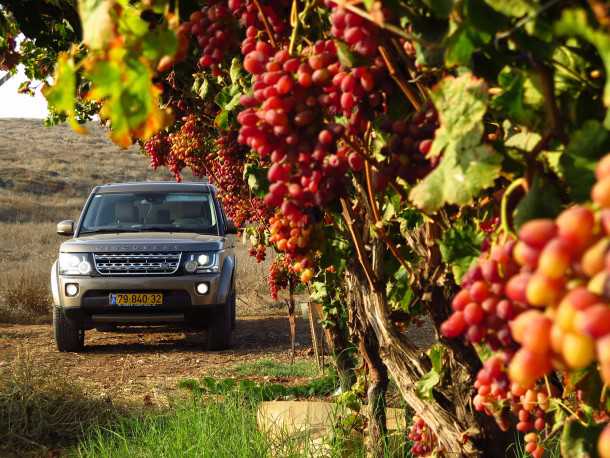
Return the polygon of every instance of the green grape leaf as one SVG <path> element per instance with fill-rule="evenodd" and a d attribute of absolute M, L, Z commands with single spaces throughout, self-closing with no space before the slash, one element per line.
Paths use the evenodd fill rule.
<path fill-rule="evenodd" d="M 571 135 L 570 141 L 564 153 L 560 156 L 559 169 L 562 177 L 568 185 L 568 191 L 572 199 L 579 202 L 589 200 L 591 189 L 596 180 L 594 173 L 597 161 L 606 154 L 610 145 L 610 132 L 597 120 L 586 120 L 582 126 Z"/>
<path fill-rule="evenodd" d="M 455 281 L 459 284 L 463 276 L 480 255 L 480 248 L 484 238 L 484 234 L 474 225 L 465 225 L 458 223 L 446 231 L 438 242 L 441 255 L 443 262 L 451 266 L 452 271 Z"/>
<path fill-rule="evenodd" d="M 75 116 L 76 71 L 75 62 L 67 53 L 63 52 L 58 56 L 53 79 L 53 85 L 45 87 L 43 92 L 50 106 L 56 112 L 66 114 L 71 125 L 75 130 L 80 131 L 84 128 L 77 123 Z"/>
<path fill-rule="evenodd" d="M 470 73 L 466 73 L 458 77 L 449 77 L 442 80 L 431 93 L 432 100 L 439 114 L 440 126 L 435 133 L 435 137 L 429 156 L 439 155 L 447 145 L 458 142 L 463 143 L 463 137 L 467 137 L 469 146 L 478 144 L 483 131 L 482 119 L 487 109 L 487 88 L 483 80 L 478 79 Z"/>
<path fill-rule="evenodd" d="M 591 43 L 597 50 L 603 62 L 605 68 L 606 80 L 603 97 L 604 105 L 610 108 L 610 78 L 607 77 L 610 75 L 610 35 L 601 30 L 597 30 L 590 26 L 586 12 L 581 9 L 564 10 L 561 18 L 555 25 L 555 32 L 560 35 L 575 36 Z"/>
<path fill-rule="evenodd" d="M 416 392 L 418 397 L 422 399 L 426 399 L 431 400 L 433 397 L 433 390 L 435 386 L 439 384 L 441 380 L 441 376 L 438 372 L 432 369 L 422 376 L 420 380 L 416 384 Z"/>
<path fill-rule="evenodd" d="M 114 30 L 115 26 L 112 16 L 112 9 L 114 6 L 114 1 L 104 0 L 78 0 L 78 7 L 79 13 L 82 23 L 83 36 L 82 40 L 91 50 L 102 49 L 111 42 L 115 34 Z"/>
<path fill-rule="evenodd" d="M 501 157 L 490 145 L 481 143 L 484 128 L 482 120 L 487 108 L 487 88 L 483 80 L 476 78 L 470 73 L 465 73 L 458 77 L 448 77 L 441 81 L 430 95 L 439 114 L 440 126 L 437 130 L 429 156 L 444 154 L 437 168 L 410 191 L 410 198 L 416 206 L 430 212 L 436 211 L 446 203 L 464 205 L 470 203 L 475 196 L 493 184 L 500 170 Z"/>
<path fill-rule="evenodd" d="M 434 212 L 447 203 L 452 204 L 464 205 L 469 204 L 476 195 L 493 184 L 500 171 L 501 157 L 488 144 L 472 145 L 467 143 L 452 144 L 446 149 L 438 167 L 416 186 L 410 193 L 410 198 L 416 206 L 428 212 Z"/>
<path fill-rule="evenodd" d="M 316 281 L 311 284 L 311 288 L 310 299 L 313 301 L 323 303 L 328 297 L 328 293 L 326 283 Z"/>
<path fill-rule="evenodd" d="M 452 21 L 450 34 L 446 39 L 445 62 L 447 66 L 468 65 L 470 64 L 472 54 L 480 47 L 491 40 L 490 34 L 474 28 L 468 22 L 456 25 Z"/>
<path fill-rule="evenodd" d="M 513 216 L 513 225 L 518 229 L 526 222 L 532 219 L 539 218 L 553 217 L 557 215 L 562 207 L 562 203 L 559 197 L 559 190 L 556 185 L 537 174 L 529 191 L 516 207 Z"/>
<path fill-rule="evenodd" d="M 234 84 L 238 83 L 239 80 L 241 76 L 241 68 L 240 60 L 236 57 L 234 57 L 231 62 L 229 73 L 231 81 Z"/>
<path fill-rule="evenodd" d="M 561 456 L 573 458 L 588 458 L 597 457 L 597 439 L 603 428 L 604 424 L 599 424 L 591 423 L 586 426 L 581 424 L 578 420 L 571 418 L 564 422 L 563 430 L 560 442 Z"/>
<path fill-rule="evenodd" d="M 442 363 L 444 352 L 444 347 L 437 343 L 428 350 L 427 354 L 431 361 L 432 367 L 416 384 L 416 394 L 422 399 L 432 399 L 434 387 L 439 384 L 441 380 L 443 367 L 442 368 Z"/>
<path fill-rule="evenodd" d="M 337 49 L 337 56 L 341 65 L 347 68 L 351 68 L 359 66 L 363 64 L 363 60 L 360 56 L 355 53 L 351 51 L 350 47 L 344 42 L 340 40 L 335 40 L 335 44 Z"/>
<path fill-rule="evenodd" d="M 150 61 L 155 61 L 166 55 L 170 56 L 176 53 L 178 43 L 176 35 L 172 30 L 160 28 L 158 28 L 149 32 L 142 41 L 142 53 L 144 57 Z"/>
<path fill-rule="evenodd" d="M 491 106 L 498 111 L 504 114 L 518 123 L 533 127 L 537 126 L 543 118 L 540 114 L 543 108 L 540 94 L 528 75 L 524 72 L 520 70 L 508 67 L 504 67 L 500 72 L 498 76 L 498 81 L 499 85 L 502 89 L 501 93 L 493 98 L 491 102 Z"/>

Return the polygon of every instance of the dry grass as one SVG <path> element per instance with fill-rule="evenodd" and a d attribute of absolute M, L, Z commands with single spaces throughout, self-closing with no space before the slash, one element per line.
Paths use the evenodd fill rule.
<path fill-rule="evenodd" d="M 41 366 L 27 351 L 21 349 L 16 358 L 0 370 L 0 456 L 54 456 L 52 450 L 74 443 L 94 425 L 107 425 L 121 413 L 108 399 L 93 398 L 85 392 L 84 388 L 77 384 L 65 374 L 61 376 L 50 368 Z"/>
<path fill-rule="evenodd" d="M 56 257 L 59 245 L 64 239 L 55 233 L 56 222 L 65 219 L 77 219 L 90 190 L 96 185 L 116 181 L 166 180 L 172 178 L 166 170 L 153 171 L 149 166 L 148 158 L 141 154 L 137 147 L 121 150 L 109 141 L 103 128 L 95 125 L 89 126 L 89 134 L 84 136 L 75 133 L 66 125 L 44 128 L 39 120 L 0 119 L 0 322 L 38 322 L 50 319 L 49 271 Z M 258 310 L 252 310 L 251 303 L 261 310 L 270 305 L 266 276 L 269 259 L 260 264 L 248 255 L 246 247 L 237 239 L 238 272 L 237 283 L 240 314 L 258 314 Z M 185 173 L 185 179 L 192 178 Z"/>

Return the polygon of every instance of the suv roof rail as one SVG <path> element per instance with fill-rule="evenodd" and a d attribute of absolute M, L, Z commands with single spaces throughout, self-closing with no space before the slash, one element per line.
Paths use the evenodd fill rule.
<path fill-rule="evenodd" d="M 139 184 L 148 183 L 157 183 L 161 184 L 163 183 L 168 184 L 166 183 L 173 184 L 210 184 L 208 177 L 200 177 L 197 179 L 191 180 L 178 182 L 173 180 L 146 180 L 136 181 L 114 182 L 108 182 L 98 186 L 102 186 L 123 185 Z"/>

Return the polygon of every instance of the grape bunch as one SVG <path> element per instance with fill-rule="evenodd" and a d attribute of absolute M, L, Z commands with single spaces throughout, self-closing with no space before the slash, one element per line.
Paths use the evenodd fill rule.
<path fill-rule="evenodd" d="M 426 456 L 430 455 L 437 445 L 437 439 L 432 431 L 421 417 L 414 415 L 412 421 L 407 437 L 413 443 L 411 447 L 411 454 L 414 456 Z"/>
<path fill-rule="evenodd" d="M 289 265 L 285 257 L 281 256 L 277 256 L 272 262 L 269 269 L 268 284 L 270 289 L 271 295 L 274 300 L 278 299 L 279 291 L 288 287 L 289 279 L 294 279 L 294 274 L 291 273 L 289 269 Z"/>
<path fill-rule="evenodd" d="M 226 132 L 215 141 L 213 150 L 208 155 L 205 161 L 205 166 L 211 181 L 217 186 L 220 198 L 228 216 L 233 220 L 237 227 L 241 227 L 247 221 L 257 221 L 261 222 L 268 217 L 264 204 L 261 198 L 250 195 L 248 186 L 243 177 L 247 152 L 243 146 L 238 144 L 236 132 Z"/>
<path fill-rule="evenodd" d="M 333 41 L 320 42 L 315 45 L 316 54 L 308 59 L 290 57 L 285 48 L 276 52 L 267 42 L 258 41 L 255 49 L 245 56 L 244 68 L 253 75 L 253 96 L 242 96 L 241 103 L 245 108 L 238 116 L 238 121 L 241 125 L 238 140 L 257 152 L 262 159 L 272 161 L 268 174 L 270 185 L 265 201 L 267 207 L 280 209 L 282 215 L 294 226 L 302 228 L 318 223 L 320 219 L 314 210 L 315 206 L 323 205 L 336 198 L 344 187 L 345 175 L 349 167 L 346 150 L 337 149 L 337 142 L 343 130 L 342 126 L 327 123 L 318 98 L 324 94 L 322 87 L 329 82 L 328 66 L 337 60 Z M 310 62 L 315 62 L 316 70 L 311 69 Z M 320 61 L 312 58 L 318 56 Z"/>
<path fill-rule="evenodd" d="M 234 19 L 229 8 L 224 2 L 218 2 L 204 6 L 201 10 L 193 12 L 190 17 L 190 31 L 197 42 L 201 52 L 198 62 L 199 67 L 203 69 L 209 68 L 215 76 L 220 75 L 220 66 L 225 59 L 237 46 L 236 38 L 237 34 L 237 24 L 234 23 Z"/>
<path fill-rule="evenodd" d="M 249 251 L 249 255 L 253 257 L 258 261 L 256 262 L 262 262 L 265 260 L 266 256 L 266 246 L 261 243 L 259 243 L 255 246 L 251 247 Z"/>
<path fill-rule="evenodd" d="M 431 148 L 435 132 L 439 125 L 437 112 L 432 105 L 426 105 L 409 119 L 394 120 L 385 120 L 380 127 L 389 135 L 388 144 L 381 152 L 389 158 L 387 166 L 382 175 L 387 181 L 399 177 L 411 183 L 426 176 L 438 164 L 440 157 L 428 158 L 427 156 Z M 385 183 L 378 187 L 383 188 Z"/>
<path fill-rule="evenodd" d="M 297 223 L 282 215 L 281 211 L 279 211 L 269 219 L 270 235 L 269 242 L 273 244 L 279 252 L 284 253 L 286 261 L 291 261 L 290 270 L 296 274 L 300 274 L 300 280 L 304 283 L 308 283 L 313 276 L 312 262 L 308 254 L 312 244 L 312 234 L 315 235 L 316 227 L 312 226 L 305 227 Z"/>
<path fill-rule="evenodd" d="M 511 257 L 515 241 L 511 240 L 503 244 L 496 245 L 487 253 L 481 256 L 477 263 L 465 274 L 461 284 L 462 288 L 456 295 L 452 302 L 453 313 L 441 326 L 441 333 L 446 337 L 455 337 L 465 334 L 467 340 L 472 343 L 486 342 L 494 351 L 501 348 L 508 349 L 514 346 L 508 323 L 513 318 L 524 310 L 523 305 L 510 292 L 513 288 L 511 276 L 518 271 L 518 266 Z"/>
<path fill-rule="evenodd" d="M 247 36 L 242 45 L 242 52 L 244 55 L 252 50 L 247 47 L 254 39 L 255 44 L 258 33 L 264 29 L 264 24 L 262 15 L 255 3 L 250 0 L 228 0 L 227 5 L 232 15 L 237 18 L 241 27 L 247 29 Z M 268 4 L 262 1 L 259 2 L 264 15 L 276 40 L 279 42 L 289 29 L 289 25 L 285 19 L 288 15 L 290 6 L 289 2 L 278 0 L 273 0 Z M 245 46 L 246 52 L 243 52 Z"/>
<path fill-rule="evenodd" d="M 378 29 L 373 23 L 352 12 L 348 11 L 341 7 L 331 0 L 327 0 L 325 3 L 327 7 L 332 8 L 331 18 L 331 34 L 347 43 L 354 52 L 366 57 L 371 58 L 377 56 L 379 42 L 378 33 Z"/>
<path fill-rule="evenodd" d="M 0 70 L 7 71 L 11 70 L 19 63 L 21 56 L 17 50 L 17 46 L 15 38 L 9 34 L 4 41 L 5 45 L 2 47 L 0 47 Z"/>

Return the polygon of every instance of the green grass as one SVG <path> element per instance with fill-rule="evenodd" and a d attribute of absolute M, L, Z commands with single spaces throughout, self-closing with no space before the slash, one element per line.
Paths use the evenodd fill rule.
<path fill-rule="evenodd" d="M 271 449 L 271 443 L 256 427 L 256 403 L 229 397 L 221 400 L 187 401 L 174 406 L 167 413 L 149 415 L 142 417 L 124 418 L 110 428 L 97 428 L 75 449 L 74 455 L 80 457 L 103 458 L 108 457 L 205 457 L 231 458 L 236 457 L 258 457 L 269 456 Z"/>
<path fill-rule="evenodd" d="M 318 369 L 314 362 L 310 361 L 295 361 L 294 364 L 279 362 L 267 359 L 264 359 L 255 361 L 244 363 L 235 366 L 233 370 L 237 375 L 246 376 L 290 377 L 313 377 L 318 375 Z"/>

